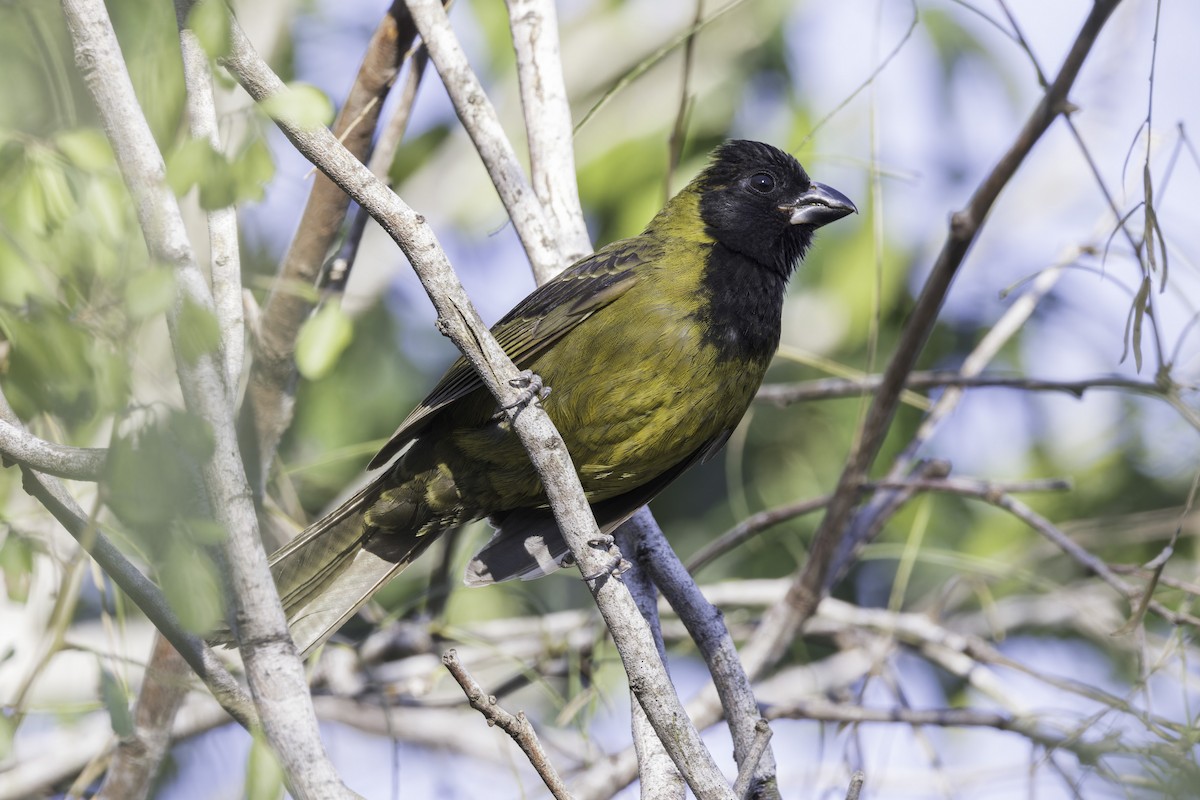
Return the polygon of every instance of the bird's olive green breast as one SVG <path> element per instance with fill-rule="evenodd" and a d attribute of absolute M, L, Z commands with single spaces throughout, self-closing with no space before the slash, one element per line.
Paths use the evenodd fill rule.
<path fill-rule="evenodd" d="M 529 365 L 551 391 L 542 403 L 564 439 L 591 501 L 616 496 L 654 478 L 714 440 L 722 439 L 738 424 L 761 381 L 778 340 L 778 303 L 768 303 L 766 323 L 757 311 L 744 321 L 727 312 L 714 312 L 709 270 L 728 268 L 728 264 L 714 262 L 714 244 L 699 225 L 677 225 L 665 210 L 642 238 L 643 255 L 633 287 L 589 317 Z M 450 437 L 465 463 L 457 471 L 487 478 L 489 492 L 482 486 L 463 487 L 468 494 L 487 493 L 489 509 L 527 506 L 540 497 L 540 486 L 518 442 L 505 425 L 496 422 L 479 428 L 461 428 Z M 774 338 L 756 352 L 728 345 L 743 340 L 742 321 L 756 329 L 773 324 Z M 712 330 L 714 322 L 727 329 Z"/>

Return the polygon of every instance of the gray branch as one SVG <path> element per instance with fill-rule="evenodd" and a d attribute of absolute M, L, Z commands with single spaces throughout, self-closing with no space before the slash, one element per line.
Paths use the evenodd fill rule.
<path fill-rule="evenodd" d="M 0 419 L 0 455 L 3 459 L 45 474 L 67 479 L 85 481 L 97 481 L 102 477 L 107 456 L 107 450 L 99 448 L 81 448 L 62 445 L 43 440 L 30 433 L 18 424 Z"/>
<path fill-rule="evenodd" d="M 531 182 L 536 196 L 556 229 L 559 246 L 553 272 L 546 274 L 534 272 L 540 284 L 566 266 L 589 254 L 593 249 L 582 211 L 576 178 L 571 113 L 561 64 L 557 18 L 553 0 L 507 0 L 530 157 Z"/>
<path fill-rule="evenodd" d="M 775 759 L 767 740 L 761 742 L 762 750 L 755 754 L 760 737 L 757 727 L 761 720 L 756 699 L 721 611 L 707 600 L 668 542 L 647 508 L 642 508 L 624 527 L 637 526 L 640 545 L 636 560 L 644 567 L 685 626 L 708 666 L 729 726 L 740 777 L 753 761 L 747 775 L 748 787 L 756 797 L 778 796 Z"/>
<path fill-rule="evenodd" d="M 601 575 L 611 568 L 612 556 L 590 546 L 600 535 L 563 441 L 537 402 L 523 406 L 518 371 L 480 320 L 428 224 L 357 160 L 325 128 L 303 129 L 282 118 L 276 122 L 304 155 L 368 212 L 404 251 L 437 311 L 439 328 L 460 349 L 502 407 L 508 408 L 509 419 L 541 478 L 557 522 L 581 570 L 588 575 Z M 625 587 L 616 579 L 599 578 L 588 585 L 619 649 L 630 683 L 661 739 L 699 798 L 732 798 L 732 792 L 685 712 L 666 675 L 651 634 Z M 237 23 L 232 29 L 232 50 L 224 63 L 256 101 L 263 102 L 285 90 L 281 81 L 254 52 Z"/>
<path fill-rule="evenodd" d="M 538 279 L 555 274 L 562 266 L 558 241 L 503 129 L 494 108 L 471 67 L 455 35 L 440 0 L 407 0 L 408 8 L 424 42 L 431 60 L 440 76 L 461 121 L 471 138 L 510 217 Z"/>
<path fill-rule="evenodd" d="M 188 240 L 178 204 L 165 182 L 165 165 L 139 107 L 113 28 L 101 0 L 62 0 L 81 75 L 92 96 L 130 192 L 151 256 L 174 268 L 178 295 L 166 318 L 176 352 L 177 371 L 188 410 L 206 423 L 213 440 L 213 454 L 201 467 L 210 507 L 228 536 L 223 545 L 237 609 L 238 637 L 250 687 L 258 707 L 264 732 L 283 765 L 294 794 L 303 798 L 350 797 L 324 753 L 303 667 L 291 639 L 258 532 L 256 514 L 239 453 L 229 391 L 222 368 L 213 354 L 189 355 L 183 349 L 182 311 L 187 303 L 215 316 L 212 298 Z"/>
<path fill-rule="evenodd" d="M 207 212 L 209 240 L 210 277 L 215 310 L 219 326 L 225 382 L 229 390 L 231 408 L 235 404 L 245 356 L 245 325 L 236 208 L 229 206 Z M 195 33 L 185 27 L 190 1 L 176 0 L 175 6 L 178 21 L 190 133 L 193 138 L 206 140 L 216 152 L 225 152 L 219 133 L 213 79 L 207 56 Z"/>
<path fill-rule="evenodd" d="M 685 795 L 686 787 L 679 771 L 669 757 L 662 743 L 651 726 L 644 710 L 634 695 L 631 705 L 631 725 L 634 747 L 637 753 L 639 780 L 643 797 L 682 800 Z M 643 530 L 639 520 L 649 516 L 649 510 L 644 506 L 633 518 L 618 528 L 615 534 L 619 548 L 623 553 L 639 554 L 629 562 L 629 568 L 623 573 L 622 578 L 653 634 L 660 658 L 666 665 L 666 653 L 658 610 L 657 590 L 641 557 Z M 651 516 L 649 525 L 655 525 Z"/>

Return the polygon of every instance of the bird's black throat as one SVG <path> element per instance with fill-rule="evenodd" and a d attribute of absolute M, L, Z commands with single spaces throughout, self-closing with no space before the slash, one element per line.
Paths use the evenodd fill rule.
<path fill-rule="evenodd" d="M 717 349 L 721 360 L 765 361 L 771 358 L 779 344 L 782 307 L 788 276 L 718 242 L 712 246 L 707 257 L 700 289 L 702 303 L 695 315 L 701 323 L 705 341 Z"/>

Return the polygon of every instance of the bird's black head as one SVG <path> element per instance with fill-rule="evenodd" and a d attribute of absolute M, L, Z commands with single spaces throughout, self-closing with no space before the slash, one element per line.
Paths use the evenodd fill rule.
<path fill-rule="evenodd" d="M 716 149 L 709 165 L 699 178 L 700 214 L 709 234 L 720 244 L 780 274 L 787 279 L 809 246 L 815 229 L 857 211 L 852 202 L 834 189 L 812 181 L 794 157 L 770 145 L 749 140 L 730 140 Z"/>

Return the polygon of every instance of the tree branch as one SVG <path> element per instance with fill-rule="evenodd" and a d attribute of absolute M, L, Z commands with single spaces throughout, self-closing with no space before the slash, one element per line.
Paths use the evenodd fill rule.
<path fill-rule="evenodd" d="M 637 753 L 638 775 L 643 797 L 683 800 L 686 793 L 686 787 L 679 771 L 669 757 L 665 748 L 650 724 L 644 710 L 635 696 L 631 695 L 631 725 L 634 747 Z M 653 581 L 642 556 L 641 539 L 645 535 L 640 521 L 648 518 L 651 526 L 656 528 L 648 508 L 643 507 L 635 516 L 615 531 L 618 546 L 623 553 L 635 554 L 622 578 L 653 635 L 660 659 L 665 667 L 667 660 L 658 611 L 658 595 Z"/>
<path fill-rule="evenodd" d="M 522 711 L 513 715 L 501 707 L 494 696 L 487 695 L 480 684 L 473 678 L 460 661 L 455 650 L 450 648 L 442 656 L 443 663 L 462 689 L 470 705 L 484 716 L 489 725 L 497 726 L 511 737 L 526 755 L 534 768 L 556 800 L 569 800 L 570 796 L 565 785 L 550 761 L 538 738 L 532 725 Z"/>
<path fill-rule="evenodd" d="M 248 402 L 242 413 L 252 412 L 258 450 L 254 483 L 259 488 L 265 483 L 279 440 L 291 423 L 292 415 L 296 335 L 314 307 L 310 297 L 295 291 L 293 287 L 315 285 L 326 257 L 345 218 L 349 200 L 345 193 L 324 175 L 317 175 L 297 228 L 297 232 L 281 264 L 280 271 L 263 308 L 248 389 Z M 416 31 L 402 1 L 394 1 L 373 35 L 354 83 L 333 126 L 334 135 L 359 159 L 367 158 L 378 117 L 405 54 L 410 50 Z M 190 7 L 194 0 L 180 0 Z"/>
<path fill-rule="evenodd" d="M 259 728 L 258 715 L 250 698 L 204 641 L 185 630 L 158 588 L 149 580 L 90 522 L 60 481 L 22 466 L 23 489 L 37 499 L 147 617 L 185 659 L 220 704 L 239 724 L 248 729 Z M 0 391 L 0 420 L 19 431 L 21 423 Z"/>
<path fill-rule="evenodd" d="M 220 331 L 225 383 L 229 389 L 231 407 L 235 406 L 245 356 L 245 333 L 241 269 L 236 210 L 232 205 L 206 212 L 209 235 L 210 275 L 214 305 Z M 179 30 L 190 134 L 193 138 L 206 140 L 216 152 L 225 152 L 219 133 L 212 75 L 207 55 L 194 32 L 186 28 L 189 3 L 185 0 L 174 0 Z"/>
<path fill-rule="evenodd" d="M 612 568 L 612 555 L 598 552 L 590 543 L 601 538 L 564 444 L 545 413 L 536 402 L 524 406 L 518 371 L 480 320 L 427 223 L 375 177 L 324 128 L 302 129 L 284 119 L 276 122 L 300 151 L 374 217 L 406 254 L 438 313 L 438 327 L 463 353 L 506 413 L 541 479 L 558 526 L 584 574 L 603 576 Z M 699 798 L 730 798 L 731 792 L 683 709 L 666 676 L 649 630 L 621 581 L 601 577 L 588 584 L 618 648 L 631 685 L 663 742 Z M 257 56 L 235 20 L 232 30 L 232 49 L 224 63 L 253 98 L 260 103 L 284 90 L 282 83 Z"/>
<path fill-rule="evenodd" d="M 748 788 L 756 798 L 778 797 L 775 759 L 768 742 L 762 742 L 762 751 L 754 755 L 760 736 L 756 727 L 761 718 L 754 694 L 720 610 L 707 600 L 667 541 L 647 508 L 642 508 L 623 528 L 637 525 L 639 545 L 636 561 L 642 565 L 686 627 L 709 669 L 729 726 L 740 778 L 748 763 L 753 762 Z M 735 788 L 738 797 L 746 795 Z"/>
<path fill-rule="evenodd" d="M 32 470 L 61 478 L 94 482 L 100 480 L 103 474 L 108 450 L 100 448 L 78 448 L 45 441 L 33 435 L 18 424 L 0 418 L 0 454 L 5 462 L 12 462 Z"/>
<path fill-rule="evenodd" d="M 531 179 L 534 193 L 557 232 L 557 262 L 549 272 L 535 271 L 535 278 L 542 283 L 568 265 L 591 253 L 593 249 L 581 206 L 576 178 L 571 114 L 560 57 L 557 17 L 554 0 L 507 0 L 529 150 Z"/>
<path fill-rule="evenodd" d="M 237 607 L 237 632 L 251 690 L 258 706 L 265 735 L 281 761 L 295 795 L 305 798 L 350 796 L 325 755 L 301 662 L 291 639 L 258 532 L 256 513 L 242 465 L 224 373 L 211 353 L 193 354 L 186 349 L 185 308 L 198 309 L 201 314 L 214 315 L 212 299 L 189 243 L 178 204 L 165 182 L 165 165 L 139 107 L 113 28 L 101 0 L 62 0 L 80 72 L 94 100 L 123 177 L 136 206 L 150 256 L 174 268 L 178 295 L 167 315 L 180 383 L 187 408 L 208 426 L 214 452 L 201 466 L 209 505 L 228 537 L 223 545 Z"/>
<path fill-rule="evenodd" d="M 792 587 L 785 599 L 767 612 L 759 629 L 743 651 L 748 673 L 758 675 L 780 658 L 803 622 L 815 611 L 840 539 L 853 512 L 860 486 L 879 452 L 898 405 L 899 394 L 933 328 L 939 310 L 953 280 L 999 194 L 1052 122 L 1068 109 L 1067 96 L 1099 34 L 1120 0 L 1096 0 L 1054 81 L 1050 85 L 1015 140 L 974 193 L 965 209 L 953 215 L 948 237 L 919 296 L 864 421 L 858 447 L 851 452 L 826 513 L 814 539 L 806 566 L 795 575 Z"/>
<path fill-rule="evenodd" d="M 451 26 L 445 10 L 438 0 L 408 0 L 408 8 L 462 123 L 472 140 L 510 217 L 539 281 L 558 272 L 563 266 L 558 239 L 548 222 L 535 193 L 527 180 L 489 99 L 471 68 Z"/>

